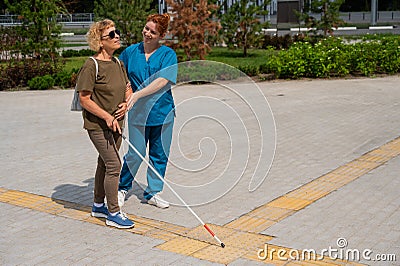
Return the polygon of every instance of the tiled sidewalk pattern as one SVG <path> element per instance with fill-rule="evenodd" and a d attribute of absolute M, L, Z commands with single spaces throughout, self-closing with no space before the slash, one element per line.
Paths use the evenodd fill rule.
<path fill-rule="evenodd" d="M 394 92 L 399 77 L 390 77 L 382 80 L 357 81 L 336 81 L 342 85 L 348 83 L 358 86 L 370 87 L 364 95 L 338 89 L 340 96 L 332 100 L 325 96 L 323 89 L 310 89 L 308 82 L 297 82 L 295 90 L 288 89 L 287 106 L 277 106 L 278 98 L 272 100 L 272 109 L 276 111 L 278 131 L 286 135 L 292 129 L 279 121 L 288 116 L 296 117 L 291 108 L 304 108 L 305 114 L 314 108 L 320 111 L 325 120 L 320 122 L 338 121 L 335 116 L 345 117 L 348 110 L 352 114 L 360 111 L 352 130 L 356 131 L 359 124 L 365 130 L 368 121 L 363 118 L 370 116 L 372 122 L 379 112 L 382 116 L 382 137 L 386 141 L 375 146 L 369 139 L 369 134 L 376 134 L 380 131 L 365 132 L 367 142 L 357 147 L 334 147 L 339 142 L 325 143 L 320 148 L 342 157 L 331 161 L 332 168 L 320 164 L 312 158 L 321 154 L 318 148 L 307 147 L 307 137 L 321 137 L 322 133 L 303 127 L 296 128 L 306 134 L 298 137 L 295 133 L 292 138 L 278 139 L 277 171 L 272 176 L 285 177 L 279 172 L 285 164 L 300 164 L 297 155 L 303 149 L 311 167 L 303 170 L 299 167 L 299 175 L 308 174 L 292 184 L 290 179 L 284 180 L 279 190 L 269 191 L 266 200 L 259 197 L 255 198 L 251 206 L 246 203 L 228 213 L 229 198 L 233 195 L 240 199 L 247 197 L 236 190 L 221 201 L 221 207 L 228 215 L 211 217 L 216 212 L 205 213 L 202 207 L 197 209 L 220 239 L 227 245 L 223 250 L 202 226 L 196 225 L 194 220 L 181 209 L 170 208 L 167 212 L 152 213 L 154 218 L 148 218 L 149 210 L 144 206 L 132 211 L 133 200 L 127 201 L 127 211 L 136 223 L 135 229 L 117 230 L 104 226 L 104 221 L 90 216 L 91 185 L 85 188 L 74 185 L 58 174 L 58 167 L 69 168 L 68 176 L 72 173 L 82 176 L 81 169 L 87 169 L 76 156 L 72 161 L 60 154 L 56 159 L 58 165 L 39 171 L 45 171 L 47 176 L 53 177 L 48 184 L 37 175 L 38 169 L 34 162 L 41 156 L 45 158 L 49 156 L 36 145 L 60 140 L 55 136 L 68 138 L 68 133 L 77 134 L 67 127 L 61 135 L 57 131 L 60 124 L 74 124 L 74 118 L 69 121 L 54 121 L 55 125 L 47 129 L 41 138 L 16 130 L 24 117 L 3 121 L 3 133 L 18 140 L 3 138 L 1 147 L 11 155 L 3 154 L 2 167 L 6 174 L 2 179 L 8 181 L 0 183 L 0 208 L 4 214 L 0 221 L 4 225 L 0 236 L 19 247 L 12 247 L 0 239 L 0 264 L 10 265 L 59 264 L 123 264 L 136 265 L 151 264 L 174 265 L 220 264 L 239 265 L 262 265 L 266 264 L 285 265 L 353 265 L 357 262 L 333 260 L 326 257 L 322 260 L 305 260 L 301 261 L 272 259 L 260 260 L 256 252 L 267 243 L 270 249 L 299 250 L 299 247 L 310 248 L 300 242 L 301 236 L 292 232 L 297 231 L 304 236 L 308 226 L 301 230 L 298 217 L 311 212 L 315 221 L 322 218 L 313 209 L 317 206 L 323 206 L 327 201 L 354 184 L 362 185 L 366 176 L 383 171 L 387 180 L 396 178 L 392 172 L 384 172 L 392 164 L 398 161 L 400 150 L 400 138 L 391 131 L 397 124 L 393 110 L 399 109 L 396 101 L 383 101 L 383 95 L 368 96 L 368 92 L 376 91 L 373 84 L 384 84 L 382 91 Z M 25 112 L 26 105 L 40 93 L 27 92 L 20 95 L 21 103 L 14 107 L 16 113 Z M 286 147 L 288 140 L 299 147 L 294 149 L 282 160 L 282 147 Z M 299 98 L 308 100 L 314 93 L 320 102 L 310 100 L 315 106 L 299 105 Z M 25 118 L 46 125 L 46 114 L 37 117 L 26 114 Z M 269 97 L 283 96 L 287 91 L 277 89 L 270 92 L 263 89 Z M 59 143 L 67 154 L 74 154 L 73 143 Z M 390 229 L 395 238 L 399 228 L 394 222 L 384 227 L 386 233 Z M 400 206 L 392 194 L 387 195 L 394 200 L 388 208 L 396 213 Z M 394 250 L 398 250 L 399 242 L 388 236 L 384 237 Z M 333 109 L 334 105 L 342 101 L 352 103 L 343 110 Z M 56 106 L 67 104 L 70 97 L 56 98 Z M 42 231 L 43 239 L 34 249 L 27 245 L 40 237 Z M 83 239 L 78 242 L 82 247 L 74 246 L 73 236 L 78 233 Z M 333 103 L 332 110 L 324 110 L 324 102 Z M 32 109 L 46 110 L 45 106 L 38 102 Z M 334 85 L 334 81 L 316 81 L 316 84 Z M 57 193 L 47 193 L 54 187 L 53 183 L 63 186 L 55 189 Z M 315 238 L 322 236 L 320 231 L 309 234 Z M 14 156 L 21 158 L 22 166 L 18 160 L 6 161 Z M 381 220 L 371 220 L 379 229 Z M 87 146 L 81 146 L 81 153 L 87 153 Z M 11 175 L 17 169 L 20 180 Z M 54 250 L 41 254 L 35 254 L 41 250 Z M 25 144 L 25 150 L 18 147 L 19 143 Z M 63 111 L 57 110 L 55 115 L 61 116 Z M 319 247 L 317 238 L 312 246 Z M 260 196 L 265 187 L 254 195 Z M 97 258 L 102 247 L 101 255 L 105 258 Z M 281 83 L 289 87 L 294 83 Z M 19 239 L 13 239 L 13 235 L 23 237 Z M 113 245 L 106 245 L 107 241 L 113 241 Z M 74 135 L 71 141 L 82 136 Z M 9 254 L 8 250 L 20 250 Z M 334 123 L 329 128 L 337 129 Z M 61 242 L 66 244 L 56 248 Z M 300 96 L 301 88 L 305 94 Z M 50 91 L 51 95 L 60 93 Z M 176 222 L 181 217 L 183 222 Z M 72 256 L 65 257 L 66 252 Z M 173 218 L 170 213 L 177 214 Z M 356 203 L 348 202 L 352 206 Z"/>

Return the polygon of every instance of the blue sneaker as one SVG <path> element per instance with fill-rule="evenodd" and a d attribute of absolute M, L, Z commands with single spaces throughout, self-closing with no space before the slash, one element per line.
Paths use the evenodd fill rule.
<path fill-rule="evenodd" d="M 107 207 L 104 205 L 101 207 L 95 207 L 93 204 L 92 209 L 91 215 L 94 217 L 101 218 L 107 218 L 109 214 Z"/>
<path fill-rule="evenodd" d="M 107 217 L 106 221 L 106 225 L 107 225 L 123 229 L 126 229 L 134 227 L 134 222 L 128 219 L 128 218 L 124 213 L 120 212 L 119 212 L 114 216 L 113 217 L 110 213 Z"/>

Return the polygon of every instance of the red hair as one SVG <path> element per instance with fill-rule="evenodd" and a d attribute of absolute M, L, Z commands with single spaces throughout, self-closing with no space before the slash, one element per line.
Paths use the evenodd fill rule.
<path fill-rule="evenodd" d="M 147 22 L 151 21 L 155 23 L 157 29 L 160 34 L 160 35 L 164 35 L 168 30 L 168 28 L 170 20 L 170 15 L 167 13 L 163 13 L 165 14 L 152 14 L 147 17 Z"/>

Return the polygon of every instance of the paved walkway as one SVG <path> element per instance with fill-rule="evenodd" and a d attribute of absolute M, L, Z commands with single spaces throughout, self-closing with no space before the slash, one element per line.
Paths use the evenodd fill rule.
<path fill-rule="evenodd" d="M 178 108 L 171 162 L 167 172 L 168 181 L 226 245 L 226 249 L 221 248 L 199 222 L 166 188 L 163 195 L 174 204 L 169 209 L 159 210 L 142 202 L 141 187 L 146 184 L 144 166 L 139 171 L 138 180 L 128 197 L 124 209 L 136 222 L 135 229 L 119 230 L 104 226 L 104 220 L 90 217 L 96 153 L 82 126 L 80 114 L 68 111 L 73 90 L 50 91 L 0 92 L 1 125 L 0 138 L 0 211 L 0 265 L 219 265 L 223 264 L 236 265 L 347 265 L 398 265 L 400 253 L 400 195 L 400 180 L 398 175 L 400 168 L 400 103 L 399 76 L 370 79 L 280 81 L 257 83 L 262 94 L 252 94 L 255 84 L 232 84 L 234 91 L 220 85 L 184 85 L 173 90 Z M 249 192 L 249 185 L 254 180 L 262 182 L 253 192 Z M 257 106 L 269 107 L 268 102 L 273 114 L 273 121 L 268 108 L 263 113 Z M 316 258 L 307 258 L 313 249 L 317 252 Z M 200 109 L 209 111 L 195 116 Z"/>

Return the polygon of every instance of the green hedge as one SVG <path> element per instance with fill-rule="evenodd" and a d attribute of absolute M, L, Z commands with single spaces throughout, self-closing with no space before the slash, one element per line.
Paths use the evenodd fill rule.
<path fill-rule="evenodd" d="M 55 84 L 54 79 L 51 75 L 44 75 L 46 76 L 41 76 L 35 77 L 29 81 L 28 80 L 28 85 L 30 89 L 35 90 L 44 90 L 51 89 L 54 85 Z"/>
<path fill-rule="evenodd" d="M 86 49 L 76 50 L 69 49 L 67 50 L 62 51 L 62 57 L 67 58 L 71 57 L 88 56 L 92 56 L 96 53 L 95 52 L 89 49 Z"/>
<path fill-rule="evenodd" d="M 313 78 L 343 77 L 349 75 L 371 76 L 377 74 L 394 74 L 400 72 L 400 36 L 395 37 L 383 37 L 379 40 L 361 41 L 350 43 L 343 42 L 342 39 L 332 37 L 324 39 L 315 44 L 304 42 L 294 43 L 289 49 L 280 51 L 275 55 L 270 58 L 267 62 L 259 67 L 260 73 L 265 74 L 274 74 L 276 78 L 290 78 L 295 79 L 304 77 Z"/>

